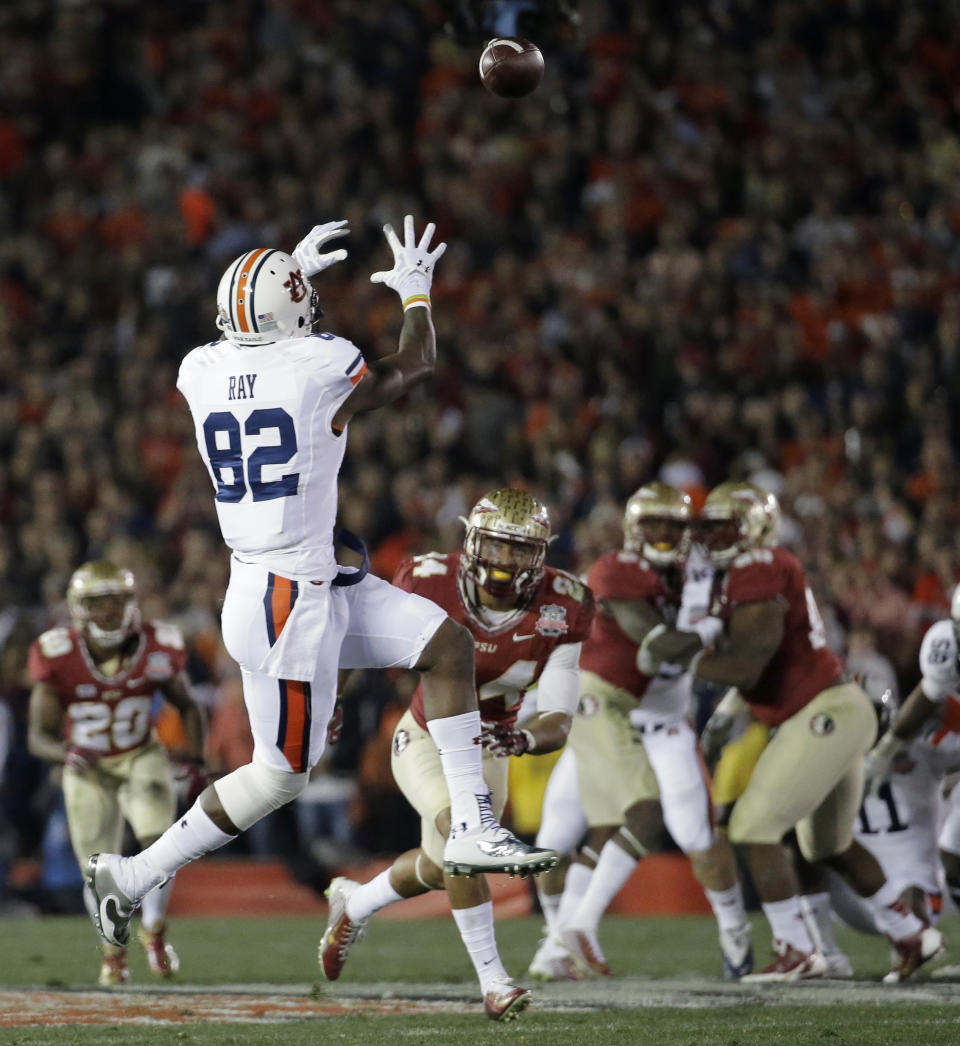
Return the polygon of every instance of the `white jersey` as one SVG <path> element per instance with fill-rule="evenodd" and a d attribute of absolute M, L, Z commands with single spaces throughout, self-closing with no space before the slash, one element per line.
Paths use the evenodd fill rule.
<path fill-rule="evenodd" d="M 866 795 L 855 826 L 855 838 L 876 857 L 888 879 L 901 890 L 911 885 L 919 886 L 930 894 L 942 891 L 937 839 L 945 813 L 940 789 L 946 774 L 960 766 L 960 735 L 951 734 L 949 740 L 937 740 L 937 725 L 931 725 L 895 759 L 889 778 L 881 787 L 878 795 Z"/>
<path fill-rule="evenodd" d="M 288 579 L 330 581 L 337 573 L 332 536 L 338 506 L 337 481 L 345 450 L 346 435 L 333 432 L 331 419 L 366 371 L 363 355 L 349 340 L 324 333 L 252 347 L 239 347 L 225 339 L 194 348 L 182 362 L 177 383 L 193 414 L 198 447 L 214 486 L 218 518 L 224 540 L 242 562 L 258 564 Z"/>
<path fill-rule="evenodd" d="M 958 647 L 956 631 L 952 620 L 946 619 L 937 622 L 931 626 L 923 637 L 919 657 L 920 670 L 922 674 L 921 687 L 923 694 L 931 701 L 940 703 L 948 697 L 957 695 L 960 691 L 960 665 L 958 665 Z"/>

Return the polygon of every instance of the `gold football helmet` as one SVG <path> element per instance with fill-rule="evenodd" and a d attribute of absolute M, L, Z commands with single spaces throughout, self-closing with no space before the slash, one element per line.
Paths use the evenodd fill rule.
<path fill-rule="evenodd" d="M 107 560 L 89 562 L 78 568 L 72 575 L 68 586 L 67 601 L 75 626 L 80 633 L 94 642 L 98 647 L 109 649 L 119 647 L 137 627 L 139 622 L 139 609 L 136 601 L 134 576 L 128 569 L 118 568 Z"/>
<path fill-rule="evenodd" d="M 640 487 L 627 502 L 623 524 L 625 549 L 639 554 L 654 566 L 666 567 L 676 563 L 685 557 L 689 547 L 689 525 L 692 515 L 691 498 L 683 491 L 661 482 L 651 482 Z"/>
<path fill-rule="evenodd" d="M 484 495 L 472 509 L 466 521 L 466 532 L 460 560 L 461 576 L 496 598 L 523 597 L 532 592 L 540 583 L 551 533 L 549 517 L 545 505 L 526 491 L 512 488 L 503 488 Z"/>
<path fill-rule="evenodd" d="M 775 544 L 776 527 L 779 522 L 779 507 L 775 497 L 750 482 L 727 481 L 717 486 L 709 493 L 701 510 L 698 536 L 708 551 L 715 567 L 726 567 L 744 550 Z"/>

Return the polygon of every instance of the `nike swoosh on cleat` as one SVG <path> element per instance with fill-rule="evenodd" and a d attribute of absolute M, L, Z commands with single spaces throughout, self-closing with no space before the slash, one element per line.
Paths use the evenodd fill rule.
<path fill-rule="evenodd" d="M 100 915 L 103 933 L 106 938 L 112 942 L 118 941 L 116 923 L 119 906 L 118 899 L 113 895 L 108 895 L 101 901 L 100 908 Z"/>

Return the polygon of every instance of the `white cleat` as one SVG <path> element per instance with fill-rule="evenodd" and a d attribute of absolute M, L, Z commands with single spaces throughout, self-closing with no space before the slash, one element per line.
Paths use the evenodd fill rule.
<path fill-rule="evenodd" d="M 851 979 L 854 974 L 852 964 L 848 956 L 840 950 L 832 952 L 824 952 L 824 957 L 827 963 L 827 971 L 824 976 L 830 979 Z"/>
<path fill-rule="evenodd" d="M 612 972 L 600 947 L 597 932 L 586 928 L 571 928 L 561 931 L 561 940 L 569 952 L 578 970 L 588 977 L 599 976 L 611 976 Z"/>
<path fill-rule="evenodd" d="M 907 938 L 891 942 L 894 960 L 891 970 L 882 979 L 884 984 L 897 984 L 906 980 L 920 967 L 942 953 L 946 947 L 943 934 L 933 926 L 925 925 L 919 932 Z"/>
<path fill-rule="evenodd" d="M 508 980 L 503 980 L 493 983 L 484 994 L 484 1005 L 487 1016 L 492 1020 L 504 1022 L 515 1020 L 530 1004 L 532 997 L 528 990 L 514 984 Z"/>
<path fill-rule="evenodd" d="M 752 972 L 754 961 L 752 942 L 752 925 L 748 922 L 733 930 L 720 930 L 719 937 L 722 957 L 723 975 L 726 980 L 736 981 Z"/>
<path fill-rule="evenodd" d="M 84 877 L 94 899 L 93 921 L 102 939 L 111 945 L 125 948 L 130 942 L 130 920 L 139 903 L 122 889 L 117 880 L 117 869 L 122 858 L 118 855 L 102 853 L 89 856 Z"/>
<path fill-rule="evenodd" d="M 345 877 L 336 877 L 332 881 L 325 894 L 329 902 L 328 921 L 318 949 L 318 961 L 324 978 L 330 982 L 339 978 L 352 946 L 365 936 L 367 920 L 353 921 L 348 915 L 346 909 L 347 903 L 350 897 L 360 884 Z"/>
<path fill-rule="evenodd" d="M 540 982 L 563 981 L 581 981 L 589 979 L 577 966 L 569 952 L 557 938 L 548 934 L 541 943 L 527 970 L 527 976 Z"/>
<path fill-rule="evenodd" d="M 452 876 L 470 876 L 480 873 L 504 873 L 525 876 L 545 871 L 555 866 L 559 859 L 555 851 L 535 847 L 523 842 L 497 823 L 493 822 L 451 834 L 445 845 L 443 865 L 443 871 Z"/>
<path fill-rule="evenodd" d="M 801 980 L 823 978 L 827 971 L 827 961 L 821 952 L 815 949 L 807 954 L 789 945 L 786 941 L 774 940 L 774 961 L 762 971 L 745 975 L 741 978 L 741 983 L 791 983 Z"/>

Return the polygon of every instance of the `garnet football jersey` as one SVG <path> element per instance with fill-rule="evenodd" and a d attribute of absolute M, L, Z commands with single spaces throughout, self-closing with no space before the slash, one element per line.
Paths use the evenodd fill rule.
<path fill-rule="evenodd" d="M 723 579 L 718 614 L 727 621 L 732 609 L 740 604 L 777 601 L 786 606 L 783 635 L 779 647 L 765 668 L 755 687 L 743 693 L 756 717 L 768 726 L 779 725 L 802 708 L 821 692 L 837 682 L 843 675 L 843 663 L 828 647 L 824 625 L 801 564 L 790 552 L 783 548 L 763 549 L 747 551 L 734 560 Z"/>
<path fill-rule="evenodd" d="M 595 562 L 588 572 L 587 583 L 599 605 L 605 599 L 631 601 L 640 600 L 647 601 L 665 618 L 675 613 L 680 598 L 670 598 L 661 575 L 636 553 L 620 550 L 606 553 Z M 614 617 L 605 613 L 600 605 L 582 652 L 580 663 L 581 669 L 594 673 L 613 685 L 630 692 L 639 700 L 644 696 L 651 679 L 639 671 L 636 664 L 638 646 L 622 630 Z"/>
<path fill-rule="evenodd" d="M 476 647 L 475 677 L 482 721 L 514 723 L 525 692 L 536 684 L 552 652 L 561 644 L 582 642 L 589 632 L 594 613 L 594 602 L 590 591 L 578 578 L 548 566 L 526 610 L 512 615 L 501 625 L 487 628 L 470 613 L 461 596 L 457 579 L 460 552 L 445 554 L 431 553 L 401 562 L 393 581 L 396 586 L 426 597 L 444 608 L 452 619 L 468 627 L 474 636 Z M 420 726 L 426 726 L 422 690 L 419 685 L 411 701 L 411 711 Z"/>
<path fill-rule="evenodd" d="M 171 679 L 185 667 L 186 655 L 182 634 L 175 625 L 148 621 L 140 628 L 137 648 L 115 676 L 103 676 L 92 660 L 85 644 L 74 628 L 60 627 L 45 632 L 31 645 L 29 653 L 29 673 L 34 681 L 48 684 L 55 690 L 63 707 L 68 743 L 93 749 L 105 756 L 120 754 L 144 744 L 151 736 L 151 708 L 157 685 Z"/>
<path fill-rule="evenodd" d="M 241 349 L 225 339 L 193 349 L 182 362 L 177 383 L 193 414 L 198 448 L 213 482 L 218 518 L 225 543 L 246 562 L 254 562 L 289 579 L 329 581 L 336 575 L 333 535 L 337 506 L 337 480 L 347 441 L 332 430 L 332 418 L 367 370 L 361 352 L 350 341 L 325 333 Z"/>

